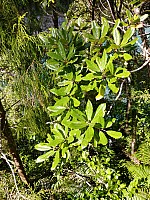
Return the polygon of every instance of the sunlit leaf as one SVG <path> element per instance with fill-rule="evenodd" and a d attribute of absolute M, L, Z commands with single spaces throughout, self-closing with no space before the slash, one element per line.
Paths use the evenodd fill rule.
<path fill-rule="evenodd" d="M 109 131 L 106 131 L 108 135 L 116 139 L 120 138 L 121 136 L 122 138 L 122 133 L 120 132 L 108 130 Z"/>
<path fill-rule="evenodd" d="M 69 127 L 75 129 L 81 129 L 87 126 L 87 123 L 83 121 L 77 121 L 73 122 L 70 122 Z"/>
<path fill-rule="evenodd" d="M 49 157 L 54 155 L 55 151 L 51 150 L 52 151 L 49 151 L 46 153 L 40 156 L 36 159 L 36 163 L 39 163 L 44 161 L 48 159 Z"/>
<path fill-rule="evenodd" d="M 131 38 L 135 31 L 135 28 L 131 27 L 125 32 L 125 34 L 123 36 L 123 41 L 122 39 L 121 46 L 122 46 L 126 45 L 130 38 Z"/>
<path fill-rule="evenodd" d="M 100 86 L 98 95 L 96 96 L 96 100 L 99 100 L 103 98 L 105 93 L 105 89 L 106 87 L 105 86 L 101 84 Z"/>
<path fill-rule="evenodd" d="M 104 133 L 101 131 L 99 131 L 99 136 L 100 138 L 99 143 L 105 145 L 108 143 L 108 140 Z"/>
<path fill-rule="evenodd" d="M 88 121 L 90 121 L 92 117 L 93 112 L 93 108 L 92 104 L 90 100 L 89 99 L 86 106 L 86 110 L 85 110 L 87 117 Z"/>
<path fill-rule="evenodd" d="M 105 37 L 109 29 L 109 24 L 106 18 L 102 17 L 101 19 L 102 23 L 101 33 L 101 37 Z"/>
<path fill-rule="evenodd" d="M 49 143 L 40 143 L 36 145 L 35 144 L 35 149 L 41 151 L 46 151 L 51 149 L 51 145 L 50 147 Z"/>
<path fill-rule="evenodd" d="M 105 115 L 106 104 L 104 103 L 102 104 L 100 104 L 97 109 L 93 119 L 92 122 L 93 123 L 99 123 L 99 119 L 100 117 L 104 117 Z"/>
<path fill-rule="evenodd" d="M 60 157 L 59 150 L 57 150 L 52 164 L 51 170 L 54 170 L 57 166 L 60 160 Z"/>
<path fill-rule="evenodd" d="M 133 59 L 132 58 L 132 56 L 130 54 L 126 53 L 124 53 L 123 56 L 126 61 Z"/>
<path fill-rule="evenodd" d="M 97 64 L 96 65 L 93 61 L 87 60 L 86 59 L 87 66 L 90 71 L 95 72 L 100 72 L 100 70 Z"/>

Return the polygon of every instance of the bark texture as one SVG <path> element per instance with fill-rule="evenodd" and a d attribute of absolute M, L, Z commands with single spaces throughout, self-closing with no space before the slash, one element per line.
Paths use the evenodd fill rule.
<path fill-rule="evenodd" d="M 8 122 L 6 118 L 6 112 L 2 104 L 1 99 L 0 102 L 0 119 L 1 127 L 0 125 L 1 131 L 1 132 L 4 136 L 4 137 L 7 141 L 10 151 L 11 154 L 13 158 L 15 166 L 18 172 L 19 176 L 24 183 L 28 185 L 29 185 L 29 181 L 27 177 L 21 160 L 18 152 L 17 151 L 16 145 L 13 137 L 11 129 Z"/>

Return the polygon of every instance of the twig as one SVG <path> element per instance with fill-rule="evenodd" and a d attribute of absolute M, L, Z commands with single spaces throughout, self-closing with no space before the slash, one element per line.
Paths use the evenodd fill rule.
<path fill-rule="evenodd" d="M 111 106 L 110 107 L 107 113 L 108 116 L 115 102 L 116 101 L 117 101 L 121 94 L 122 93 L 123 85 L 125 81 L 125 79 L 124 79 L 121 84 L 120 87 L 118 94 L 115 99 Z"/>
<path fill-rule="evenodd" d="M 112 9 L 108 0 L 106 0 L 110 10 L 113 20 L 115 21 L 115 19 L 114 15 L 112 11 Z"/>
<path fill-rule="evenodd" d="M 142 66 L 134 70 L 130 71 L 130 73 L 133 73 L 138 71 L 145 67 L 150 61 L 150 57 Z"/>
<path fill-rule="evenodd" d="M 12 167 L 9 162 L 9 161 L 4 153 L 1 152 L 1 156 L 2 154 L 1 158 L 3 158 L 5 160 L 9 167 L 12 173 L 12 174 L 14 181 L 15 187 L 18 195 L 24 199 L 27 200 L 26 196 L 25 198 L 22 194 L 20 194 L 17 184 L 14 171 Z"/>
<path fill-rule="evenodd" d="M 13 104 L 8 108 L 7 107 L 6 112 L 12 108 L 14 106 L 22 100 L 19 100 Z"/>

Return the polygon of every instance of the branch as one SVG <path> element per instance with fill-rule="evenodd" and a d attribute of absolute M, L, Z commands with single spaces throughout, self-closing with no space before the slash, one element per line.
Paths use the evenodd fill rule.
<path fill-rule="evenodd" d="M 110 10 L 113 20 L 115 21 L 115 19 L 111 6 L 109 2 L 109 0 L 106 0 Z"/>
<path fill-rule="evenodd" d="M 15 187 L 18 195 L 24 199 L 28 200 L 27 199 L 27 198 L 20 194 L 17 184 L 14 171 L 12 167 L 9 162 L 9 161 L 4 153 L 1 152 L 1 156 L 2 154 L 1 158 L 3 158 L 5 160 L 9 167 L 12 173 L 12 174 L 14 181 Z"/>
<path fill-rule="evenodd" d="M 130 73 L 133 73 L 138 71 L 145 67 L 150 61 L 150 57 L 142 66 L 134 70 L 130 71 Z"/>
<path fill-rule="evenodd" d="M 125 81 L 125 79 L 124 79 L 121 84 L 120 87 L 118 94 L 115 99 L 111 106 L 110 107 L 106 115 L 110 115 L 109 114 L 115 102 L 116 101 L 117 101 L 121 94 L 122 93 L 123 85 Z"/>

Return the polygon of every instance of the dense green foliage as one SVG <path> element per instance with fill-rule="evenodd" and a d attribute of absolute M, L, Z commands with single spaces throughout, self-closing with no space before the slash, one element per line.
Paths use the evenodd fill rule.
<path fill-rule="evenodd" d="M 112 200 L 127 199 L 150 199 L 150 137 L 149 126 L 150 122 L 149 65 L 150 61 L 148 49 L 149 41 L 147 30 L 149 21 L 148 12 L 148 3 L 137 1 L 114 1 L 114 8 L 110 1 L 68 1 L 64 4 L 60 1 L 26 1 L 14 1 L 8 0 L 2 2 L 0 9 L 4 11 L 1 15 L 1 44 L 2 48 L 0 54 L 0 100 L 6 112 L 6 117 L 26 173 L 31 185 L 26 186 L 17 175 L 17 166 L 14 165 L 13 154 L 9 148 L 9 141 L 0 125 L 0 150 L 1 154 L 0 165 L 0 198 L 5 199 L 54 199 L 108 199 Z M 67 16 L 66 21 L 58 28 L 50 28 L 46 31 L 41 29 L 42 17 L 40 22 L 38 16 L 53 14 L 56 22 L 59 12 L 65 12 Z M 0 119 L 2 125 L 3 113 L 0 108 Z M 13 182 L 17 181 L 17 188 Z M 16 177 L 14 181 L 13 171 Z M 139 12 L 135 12 L 135 7 Z"/>

